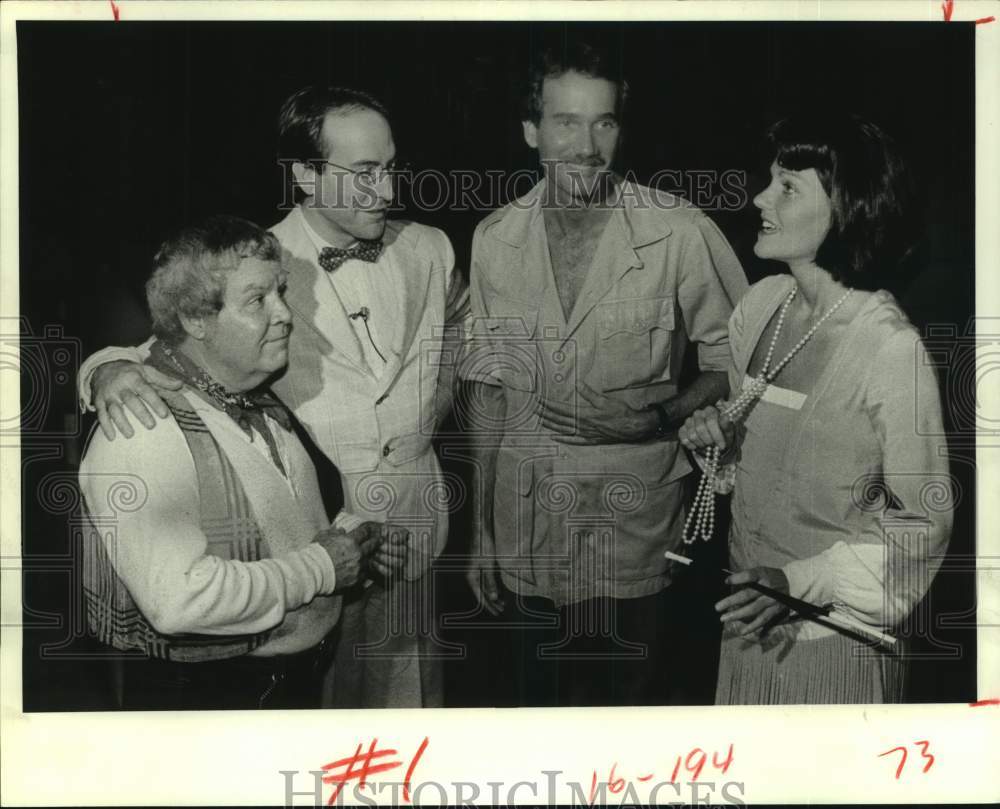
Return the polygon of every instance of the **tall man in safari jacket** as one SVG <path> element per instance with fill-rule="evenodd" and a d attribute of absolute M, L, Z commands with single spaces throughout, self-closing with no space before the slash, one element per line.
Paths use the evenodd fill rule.
<path fill-rule="evenodd" d="M 676 438 L 676 428 L 692 410 L 726 395 L 729 352 L 726 321 L 747 285 L 742 269 L 724 237 L 702 212 L 681 200 L 618 178 L 610 170 L 619 142 L 627 86 L 615 70 L 620 61 L 588 44 L 567 40 L 559 51 L 547 52 L 534 71 L 523 116 L 525 142 L 538 150 L 546 178 L 526 195 L 484 219 L 475 232 L 471 271 L 472 349 L 460 373 L 476 386 L 471 412 L 480 478 L 480 542 L 468 578 L 484 609 L 522 627 L 511 638 L 521 700 L 532 705 L 647 704 L 666 701 L 671 667 L 693 664 L 675 642 L 685 606 L 670 601 L 672 572 L 662 552 L 679 547 L 684 522 L 683 479 L 692 469 Z M 689 342 L 697 343 L 700 375 L 682 390 L 677 381 Z"/>
<path fill-rule="evenodd" d="M 369 94 L 344 88 L 308 87 L 289 97 L 279 115 L 281 159 L 291 168 L 301 201 L 272 231 L 281 242 L 292 321 L 288 371 L 271 386 L 341 473 L 346 509 L 364 519 L 393 522 L 410 529 L 410 552 L 404 575 L 388 583 L 376 582 L 345 598 L 337 656 L 326 689 L 325 704 L 335 707 L 437 707 L 443 704 L 441 658 L 434 641 L 433 582 L 428 568 L 445 544 L 448 520 L 441 469 L 430 443 L 436 424 L 451 405 L 452 372 L 445 334 L 456 334 L 467 309 L 467 293 L 455 267 L 451 245 L 443 231 L 411 222 L 388 221 L 396 150 L 386 108 Z M 152 421 L 145 404 L 166 415 L 152 386 L 170 384 L 144 368 L 116 363 L 91 374 L 98 364 L 120 359 L 138 359 L 133 350 L 108 349 L 90 358 L 81 370 L 81 394 L 86 400 L 91 391 L 103 428 L 131 433 L 124 407 L 147 425 Z"/>

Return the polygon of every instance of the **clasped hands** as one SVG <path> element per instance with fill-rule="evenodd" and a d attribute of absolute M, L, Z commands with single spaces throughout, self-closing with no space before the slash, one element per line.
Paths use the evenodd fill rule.
<path fill-rule="evenodd" d="M 404 567 L 407 557 L 409 531 L 397 525 L 367 521 L 347 532 L 332 526 L 320 532 L 315 539 L 328 553 L 333 563 L 336 576 L 335 592 L 346 590 L 365 578 L 374 575 L 383 579 L 390 579 Z"/>

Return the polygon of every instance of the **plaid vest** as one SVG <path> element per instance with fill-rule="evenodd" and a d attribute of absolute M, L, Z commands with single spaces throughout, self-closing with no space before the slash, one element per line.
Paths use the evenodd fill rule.
<path fill-rule="evenodd" d="M 223 659 L 243 655 L 259 647 L 267 638 L 268 633 L 237 636 L 216 636 L 192 634 L 164 635 L 155 630 L 138 608 L 125 585 L 118 576 L 100 534 L 116 532 L 113 518 L 92 518 L 82 503 L 84 525 L 90 535 L 84 537 L 83 591 L 89 627 L 99 640 L 117 649 L 143 653 L 147 656 L 181 662 L 195 662 Z M 195 464 L 199 491 L 200 523 L 208 542 L 206 552 L 219 558 L 251 562 L 270 555 L 252 513 L 250 504 L 234 468 L 201 419 L 191 408 L 183 393 L 160 391 L 183 435 Z M 119 537 L 109 544 L 113 549 L 115 541 L 128 542 L 128 537 Z"/>

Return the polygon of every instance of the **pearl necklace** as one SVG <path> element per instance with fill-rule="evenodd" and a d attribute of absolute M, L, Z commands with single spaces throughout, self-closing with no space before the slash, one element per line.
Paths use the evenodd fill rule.
<path fill-rule="evenodd" d="M 742 388 L 736 399 L 721 408 L 721 414 L 735 423 L 743 420 L 753 405 L 763 394 L 770 383 L 787 364 L 805 345 L 822 325 L 847 299 L 853 290 L 848 289 L 834 305 L 825 313 L 816 322 L 775 367 L 769 370 L 778 338 L 781 332 L 788 309 L 798 290 L 796 285 L 788 295 L 780 310 L 777 323 L 763 364 L 757 376 Z M 691 511 L 686 519 L 683 536 L 685 544 L 691 544 L 700 536 L 705 541 L 709 541 L 714 529 L 714 499 L 720 452 L 718 446 L 712 446 L 708 451 L 702 478 L 697 489 Z"/>

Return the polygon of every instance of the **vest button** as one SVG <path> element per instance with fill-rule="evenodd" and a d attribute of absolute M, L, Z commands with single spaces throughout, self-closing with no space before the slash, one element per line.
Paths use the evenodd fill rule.
<path fill-rule="evenodd" d="M 383 448 L 382 453 L 383 457 L 387 457 L 390 453 L 391 449 L 387 443 Z"/>

